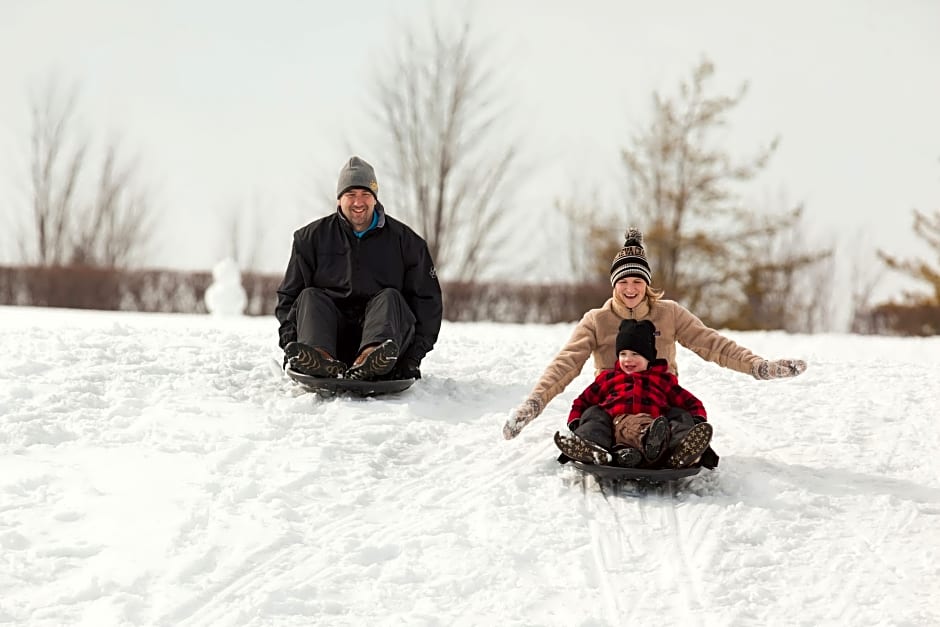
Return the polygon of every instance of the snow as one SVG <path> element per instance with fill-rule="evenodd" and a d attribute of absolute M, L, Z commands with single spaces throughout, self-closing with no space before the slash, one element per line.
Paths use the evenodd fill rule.
<path fill-rule="evenodd" d="M 305 393 L 281 373 L 274 318 L 114 313 L 5 307 L 0 316 L 0 622 L 21 625 L 583 625 L 940 625 L 940 431 L 936 423 L 940 393 L 940 340 L 754 332 L 729 335 L 766 357 L 805 357 L 811 366 L 804 376 L 762 383 L 679 351 L 680 381 L 708 407 L 721 466 L 673 485 L 651 488 L 603 485 L 556 461 L 551 435 L 563 426 L 571 401 L 592 378 L 587 369 L 516 440 L 503 441 L 500 427 L 571 331 L 572 325 L 444 324 L 438 345 L 423 363 L 424 378 L 406 393 L 381 399 L 322 398 Z"/>

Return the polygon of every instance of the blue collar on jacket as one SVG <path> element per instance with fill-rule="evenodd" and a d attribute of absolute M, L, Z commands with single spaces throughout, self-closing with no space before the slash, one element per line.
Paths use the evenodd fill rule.
<path fill-rule="evenodd" d="M 379 221 L 379 212 L 374 210 L 372 223 L 362 232 L 357 232 L 353 230 L 353 233 L 356 237 L 361 239 L 364 235 L 376 227 Z"/>

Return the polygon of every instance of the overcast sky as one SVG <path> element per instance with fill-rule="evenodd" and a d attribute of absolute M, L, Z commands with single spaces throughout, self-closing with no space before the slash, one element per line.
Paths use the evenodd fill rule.
<path fill-rule="evenodd" d="M 648 123 L 652 91 L 671 94 L 704 54 L 717 65 L 716 87 L 728 93 L 747 80 L 751 91 L 732 116 L 728 142 L 733 152 L 749 154 L 778 134 L 783 142 L 768 171 L 749 193 L 758 200 L 783 196 L 790 202 L 805 202 L 813 234 L 841 239 L 861 249 L 919 250 L 911 233 L 911 209 L 940 210 L 940 1 L 802 0 L 774 3 L 724 1 L 479 0 L 471 3 L 475 29 L 509 77 L 506 91 L 533 170 L 515 186 L 519 213 L 530 217 L 534 229 L 551 216 L 554 198 L 592 193 L 617 204 L 623 169 L 618 155 L 632 131 Z M 163 217 L 151 264 L 209 269 L 220 257 L 222 217 L 234 207 L 263 210 L 261 269 L 280 272 L 286 262 L 291 230 L 334 209 L 312 203 L 348 157 L 345 137 L 361 137 L 368 87 L 405 20 L 429 14 L 427 2 L 364 0 L 355 2 L 192 0 L 1 0 L 0 7 L 0 200 L 7 226 L 27 216 L 25 188 L 29 93 L 54 74 L 79 86 L 82 119 L 96 137 L 118 132 L 129 152 L 139 155 Z M 371 145 L 356 145 L 354 151 L 375 164 L 380 182 L 383 170 Z M 11 261 L 10 227 L 6 229 L 2 261 Z M 613 224 L 618 237 L 626 225 Z M 384 199 L 394 215 L 394 199 Z"/>

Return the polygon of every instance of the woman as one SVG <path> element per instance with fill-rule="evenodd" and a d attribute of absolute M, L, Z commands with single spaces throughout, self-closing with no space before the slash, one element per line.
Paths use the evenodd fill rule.
<path fill-rule="evenodd" d="M 656 354 L 667 361 L 669 371 L 678 375 L 676 364 L 676 342 L 707 360 L 762 380 L 797 376 L 806 370 L 806 361 L 789 359 L 768 361 L 706 326 L 701 320 L 675 301 L 663 299 L 663 291 L 651 287 L 651 272 L 642 243 L 642 233 L 634 227 L 626 232 L 624 245 L 612 262 L 610 276 L 613 293 L 603 306 L 585 313 L 567 342 L 546 369 L 526 400 L 511 412 L 503 430 L 505 439 L 515 438 L 524 427 L 541 413 L 547 403 L 563 391 L 569 383 L 579 375 L 585 362 L 593 354 L 596 374 L 614 367 L 616 338 L 621 321 L 626 319 L 650 320 L 657 329 Z"/>

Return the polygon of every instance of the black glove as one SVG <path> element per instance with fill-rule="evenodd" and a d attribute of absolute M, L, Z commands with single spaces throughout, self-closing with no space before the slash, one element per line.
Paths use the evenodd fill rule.
<path fill-rule="evenodd" d="M 399 356 L 394 367 L 389 373 L 386 378 L 399 380 L 410 379 L 421 379 L 420 364 L 426 353 L 422 348 L 412 342 Z"/>
<path fill-rule="evenodd" d="M 421 379 L 421 373 L 419 367 L 421 361 L 407 355 L 398 359 L 391 373 L 393 379 Z"/>
<path fill-rule="evenodd" d="M 289 365 L 289 359 L 286 353 L 286 351 L 284 357 L 283 361 L 282 370 L 286 370 Z"/>

